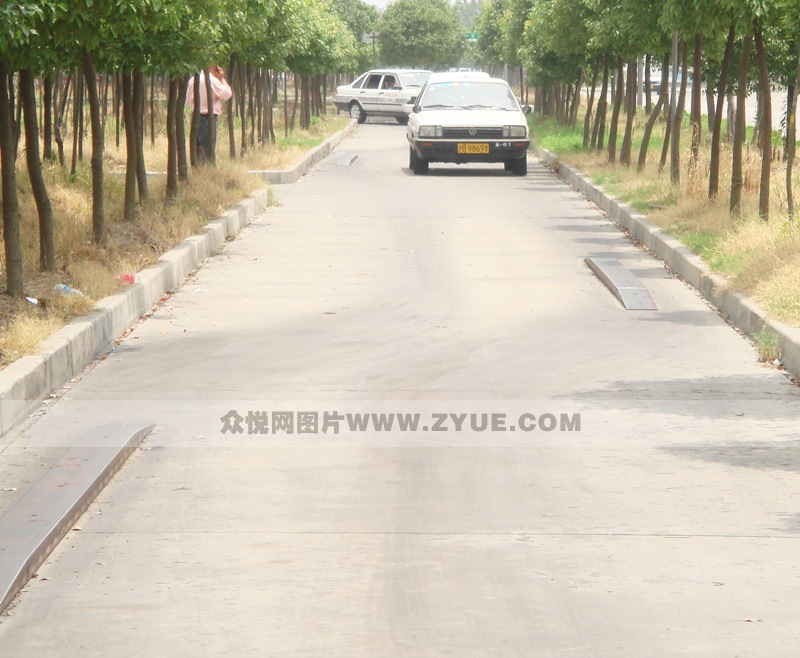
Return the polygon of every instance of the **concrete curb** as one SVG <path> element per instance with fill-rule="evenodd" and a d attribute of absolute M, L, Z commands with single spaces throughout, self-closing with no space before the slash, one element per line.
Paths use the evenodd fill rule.
<path fill-rule="evenodd" d="M 279 171 L 261 170 L 254 170 L 247 172 L 262 176 L 266 181 L 272 184 L 291 184 L 296 182 L 315 165 L 330 154 L 336 146 L 356 128 L 358 124 L 355 120 L 351 120 L 347 127 L 324 142 L 313 150 L 299 163 L 291 169 Z"/>
<path fill-rule="evenodd" d="M 45 398 L 79 373 L 95 359 L 110 350 L 115 339 L 132 326 L 169 292 L 252 221 L 254 217 L 268 207 L 268 188 L 261 188 L 205 226 L 202 234 L 190 237 L 160 257 L 158 263 L 139 272 L 135 283 L 126 290 L 100 300 L 90 314 L 77 318 L 45 340 L 36 355 L 22 357 L 0 372 L 0 437 L 8 432 L 34 412 Z M 353 120 L 347 127 L 309 152 L 303 160 L 290 170 L 278 172 L 264 172 L 268 181 L 294 183 L 333 150 L 358 125 Z"/>
<path fill-rule="evenodd" d="M 730 290 L 729 282 L 723 277 L 713 273 L 703 259 L 693 253 L 676 240 L 648 221 L 646 217 L 620 200 L 606 192 L 585 175 L 561 161 L 557 155 L 544 149 L 534 149 L 535 154 L 553 171 L 607 214 L 679 276 L 690 284 L 734 326 L 754 340 L 762 332 L 767 332 L 776 338 L 779 344 L 781 363 L 794 378 L 800 379 L 800 328 L 795 328 L 768 318 L 766 311 L 746 296 Z"/>

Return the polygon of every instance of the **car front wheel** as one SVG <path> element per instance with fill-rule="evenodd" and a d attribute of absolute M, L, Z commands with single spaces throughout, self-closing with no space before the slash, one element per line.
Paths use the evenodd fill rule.
<path fill-rule="evenodd" d="M 517 160 L 504 162 L 506 171 L 511 171 L 514 175 L 521 176 L 527 176 L 527 155 Z"/>
<path fill-rule="evenodd" d="M 353 102 L 350 106 L 350 118 L 357 120 L 358 124 L 363 124 L 366 120 L 366 115 L 359 103 Z"/>
<path fill-rule="evenodd" d="M 429 162 L 418 157 L 413 147 L 410 147 L 409 166 L 412 171 L 415 175 L 420 175 L 427 174 L 429 169 Z"/>
<path fill-rule="evenodd" d="M 402 117 L 395 117 L 397 122 L 401 125 L 407 125 L 409 121 L 409 119 L 406 115 Z"/>

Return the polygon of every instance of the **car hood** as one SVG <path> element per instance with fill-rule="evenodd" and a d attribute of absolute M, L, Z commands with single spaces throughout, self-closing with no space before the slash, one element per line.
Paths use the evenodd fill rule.
<path fill-rule="evenodd" d="M 448 127 L 470 126 L 491 127 L 501 127 L 505 125 L 527 125 L 526 117 L 520 112 L 516 111 L 494 110 L 421 110 L 418 115 L 420 125 L 440 125 Z"/>

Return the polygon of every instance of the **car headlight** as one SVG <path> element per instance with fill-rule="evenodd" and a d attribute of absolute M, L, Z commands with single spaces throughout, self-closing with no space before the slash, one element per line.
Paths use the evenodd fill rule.
<path fill-rule="evenodd" d="M 431 125 L 425 125 L 419 127 L 419 138 L 435 138 L 442 137 L 443 133 L 442 126 L 438 125 L 435 126 Z"/>
<path fill-rule="evenodd" d="M 517 125 L 507 125 L 503 127 L 503 138 L 523 138 L 527 137 L 527 130 L 525 126 Z"/>

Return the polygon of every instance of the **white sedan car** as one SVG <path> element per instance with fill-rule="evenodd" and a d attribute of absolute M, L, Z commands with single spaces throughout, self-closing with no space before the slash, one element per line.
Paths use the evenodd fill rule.
<path fill-rule="evenodd" d="M 428 173 L 429 162 L 461 163 L 504 163 L 505 169 L 516 175 L 527 175 L 527 150 L 530 143 L 527 118 L 506 80 L 475 74 L 443 73 L 432 75 L 420 93 L 409 115 L 407 135 L 410 146 L 409 167 L 416 175 Z"/>
<path fill-rule="evenodd" d="M 369 71 L 363 74 L 350 84 L 337 87 L 334 102 L 338 110 L 346 112 L 359 123 L 363 123 L 368 116 L 394 117 L 400 124 L 406 124 L 409 115 L 403 109 L 405 105 L 415 100 L 418 93 L 430 75 L 430 71 L 418 69 L 379 69 Z"/>

